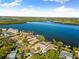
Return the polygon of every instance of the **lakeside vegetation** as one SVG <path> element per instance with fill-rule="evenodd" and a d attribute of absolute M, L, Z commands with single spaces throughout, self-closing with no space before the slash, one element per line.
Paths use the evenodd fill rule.
<path fill-rule="evenodd" d="M 0 17 L 0 24 L 19 24 L 29 22 L 42 22 L 49 21 L 57 23 L 66 24 L 71 24 L 76 25 L 74 24 L 78 25 L 79 23 L 79 18 L 61 18 L 49 17 Z"/>
<path fill-rule="evenodd" d="M 79 18 L 61 18 L 49 17 L 27 17 L 25 18 L 21 18 L 24 20 L 28 22 L 42 22 L 49 21 L 57 23 L 66 24 L 71 24 L 76 25 L 74 24 L 78 25 L 79 23 Z"/>
<path fill-rule="evenodd" d="M 0 39 L 0 59 L 4 59 L 7 55 L 8 54 L 14 49 L 14 44 L 13 46 L 14 43 L 8 38 L 3 38 L 5 37 L 1 38 Z"/>
<path fill-rule="evenodd" d="M 1 21 L 0 24 L 22 24 L 27 22 L 19 21 Z"/>
<path fill-rule="evenodd" d="M 65 24 L 78 25 L 79 25 L 79 18 L 57 18 L 53 20 L 53 22 L 58 23 Z"/>
<path fill-rule="evenodd" d="M 13 18 L 2 18 L 4 17 L 0 18 L 0 24 L 21 24 L 26 22 L 22 20 L 23 21 Z"/>

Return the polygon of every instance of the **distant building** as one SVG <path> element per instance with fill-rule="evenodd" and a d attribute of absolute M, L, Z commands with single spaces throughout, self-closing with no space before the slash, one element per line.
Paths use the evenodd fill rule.
<path fill-rule="evenodd" d="M 18 51 L 13 51 L 9 54 L 8 54 L 6 59 L 16 59 L 16 52 Z"/>
<path fill-rule="evenodd" d="M 79 51 L 74 52 L 77 54 L 74 56 L 78 59 L 79 57 Z"/>
<path fill-rule="evenodd" d="M 11 28 L 6 31 L 9 32 L 10 32 L 15 34 L 19 32 L 18 31 L 17 29 L 13 29 Z"/>
<path fill-rule="evenodd" d="M 51 50 L 49 49 L 57 50 L 58 46 L 57 46 L 53 44 L 49 44 L 46 49 L 46 51 Z"/>
<path fill-rule="evenodd" d="M 9 38 L 15 42 L 20 39 L 20 37 L 16 35 L 17 36 L 13 36 Z"/>
<path fill-rule="evenodd" d="M 43 44 L 40 42 L 36 44 L 31 48 L 33 48 L 37 51 L 40 52 L 41 51 L 43 53 L 47 52 L 46 51 L 46 49 L 47 45 Z M 41 50 L 38 50 L 38 46 L 40 49 Z"/>
<path fill-rule="evenodd" d="M 13 33 L 4 32 L 3 35 L 6 36 L 11 36 L 12 34 Z"/>
<path fill-rule="evenodd" d="M 8 29 L 4 28 L 3 27 L 2 32 L 6 32 L 7 30 Z"/>
<path fill-rule="evenodd" d="M 27 35 L 28 42 L 31 44 L 33 44 L 39 41 L 34 35 L 29 35 L 28 37 Z"/>
<path fill-rule="evenodd" d="M 60 58 L 65 59 L 72 59 L 72 54 L 66 51 L 61 51 L 60 54 Z"/>

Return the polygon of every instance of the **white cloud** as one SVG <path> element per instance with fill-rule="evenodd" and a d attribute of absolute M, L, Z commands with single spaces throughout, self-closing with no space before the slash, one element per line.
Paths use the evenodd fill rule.
<path fill-rule="evenodd" d="M 30 8 L 25 8 L 18 10 L 14 10 L 10 9 L 0 10 L 0 16 L 28 16 L 32 17 L 30 16 L 35 17 L 79 17 L 79 9 L 77 10 L 71 8 L 67 8 L 64 6 L 62 6 L 60 7 L 46 11 L 42 11 Z"/>
<path fill-rule="evenodd" d="M 0 6 L 3 7 L 8 7 L 6 8 L 13 7 L 19 5 L 21 5 L 19 4 L 23 1 L 21 0 L 14 0 L 13 2 L 9 3 L 0 3 Z M 2 1 L 1 0 L 1 2 L 2 2 Z"/>
<path fill-rule="evenodd" d="M 55 14 L 55 16 L 62 17 L 79 17 L 79 9 L 77 10 L 78 9 L 68 8 L 64 7 L 66 6 L 63 6 L 59 7 L 55 9 L 52 11 L 50 11 L 54 13 L 53 17 Z"/>
<path fill-rule="evenodd" d="M 71 0 L 44 0 L 42 1 L 45 1 L 49 2 L 47 1 L 52 2 L 57 2 L 63 4 L 70 1 Z"/>

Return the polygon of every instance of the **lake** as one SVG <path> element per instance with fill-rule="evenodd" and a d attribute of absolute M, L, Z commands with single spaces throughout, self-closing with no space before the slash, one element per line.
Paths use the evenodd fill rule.
<path fill-rule="evenodd" d="M 79 25 L 72 25 L 60 24 L 49 22 L 27 22 L 29 23 L 20 24 L 16 24 L 4 25 L 0 25 L 0 28 L 12 28 L 22 30 L 28 31 L 32 31 L 36 33 L 34 34 L 40 34 L 45 36 L 47 40 L 52 40 L 54 38 L 58 40 L 60 40 L 64 42 L 65 44 L 75 46 L 79 46 Z"/>

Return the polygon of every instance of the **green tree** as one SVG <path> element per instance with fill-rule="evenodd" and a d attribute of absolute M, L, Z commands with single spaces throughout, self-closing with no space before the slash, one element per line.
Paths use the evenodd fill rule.
<path fill-rule="evenodd" d="M 38 47 L 37 46 L 37 50 L 40 50 L 42 48 Z"/>
<path fill-rule="evenodd" d="M 63 42 L 59 41 L 58 40 L 57 44 L 59 52 L 60 54 L 61 49 L 63 46 Z"/>
<path fill-rule="evenodd" d="M 2 29 L 0 29 L 0 33 L 2 33 Z"/>
<path fill-rule="evenodd" d="M 23 39 L 22 41 L 25 46 L 28 46 L 29 42 L 28 43 L 27 39 Z"/>
<path fill-rule="evenodd" d="M 56 45 L 57 43 L 57 42 L 54 38 L 52 42 L 52 43 Z"/>
<path fill-rule="evenodd" d="M 41 59 L 42 58 L 41 54 L 37 53 L 37 54 L 32 55 L 32 57 L 28 59 Z"/>
<path fill-rule="evenodd" d="M 76 52 L 75 54 L 76 48 L 73 48 L 72 52 L 73 56 L 73 59 L 75 59 L 75 56 Z"/>
<path fill-rule="evenodd" d="M 64 45 L 63 42 L 59 41 L 57 42 L 57 46 L 62 47 Z"/>
<path fill-rule="evenodd" d="M 37 38 L 38 39 L 41 41 L 45 40 L 45 37 L 41 35 L 38 35 Z"/>
<path fill-rule="evenodd" d="M 49 50 L 46 54 L 46 59 L 59 59 L 59 54 L 58 50 Z"/>

